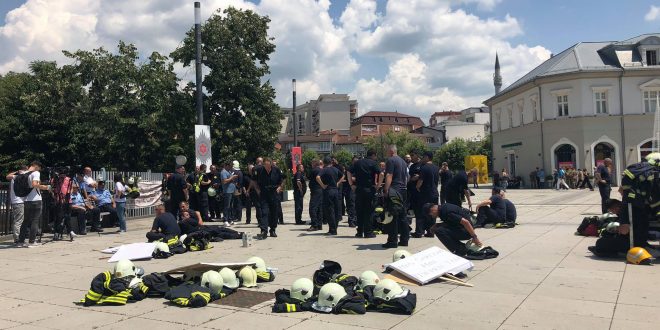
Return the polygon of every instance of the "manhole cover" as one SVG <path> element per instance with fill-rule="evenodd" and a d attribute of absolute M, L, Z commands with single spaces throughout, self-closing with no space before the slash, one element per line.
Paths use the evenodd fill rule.
<path fill-rule="evenodd" d="M 214 302 L 215 304 L 224 305 L 243 308 L 250 308 L 257 305 L 275 298 L 273 293 L 253 291 L 243 290 L 238 290 L 238 291 L 222 299 L 217 300 Z"/>

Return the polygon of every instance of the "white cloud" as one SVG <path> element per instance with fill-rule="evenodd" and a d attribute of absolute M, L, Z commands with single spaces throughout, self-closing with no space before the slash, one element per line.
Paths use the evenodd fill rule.
<path fill-rule="evenodd" d="M 659 18 L 660 16 L 660 7 L 652 5 L 651 5 L 649 10 L 645 16 L 644 19 L 647 21 L 653 21 Z"/>
<path fill-rule="evenodd" d="M 476 4 L 480 11 L 492 10 L 501 0 L 388 0 L 385 11 L 379 12 L 375 0 L 351 0 L 337 20 L 329 16 L 330 0 L 262 0 L 256 5 L 246 0 L 203 0 L 201 16 L 205 19 L 218 9 L 230 6 L 252 9 L 271 18 L 269 34 L 275 38 L 276 50 L 270 61 L 272 74 L 268 77 L 277 91 L 277 103 L 291 105 L 291 78 L 297 78 L 298 103 L 317 98 L 320 93 L 350 93 L 359 100 L 361 112 L 368 109 L 396 109 L 419 115 L 425 120 L 431 112 L 476 105 L 492 94 L 492 74 L 495 51 L 499 51 L 505 84 L 511 83 L 550 55 L 544 47 L 511 43 L 510 39 L 524 33 L 517 18 L 508 15 L 502 18 L 482 18 L 460 9 L 463 4 Z M 142 55 L 147 56 L 154 50 L 167 55 L 178 46 L 193 23 L 193 5 L 189 0 L 112 0 L 27 0 L 25 4 L 9 12 L 4 26 L 0 26 L 0 73 L 26 70 L 30 61 L 41 59 L 69 63 L 60 50 L 93 49 L 101 46 L 114 50 L 119 40 L 135 43 Z M 359 75 L 361 65 L 360 58 L 379 58 L 387 64 L 377 76 L 383 79 Z M 194 79 L 194 69 L 176 66 L 177 73 L 187 79 Z"/>

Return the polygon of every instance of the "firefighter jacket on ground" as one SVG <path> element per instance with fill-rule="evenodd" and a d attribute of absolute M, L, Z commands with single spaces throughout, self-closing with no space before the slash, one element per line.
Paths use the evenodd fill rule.
<path fill-rule="evenodd" d="M 213 292 L 209 289 L 198 284 L 188 282 L 170 289 L 165 295 L 165 299 L 169 300 L 176 305 L 187 307 L 204 307 L 209 303 L 219 299 L 221 299 L 234 292 L 234 290 L 231 290 L 225 287 L 219 293 Z"/>
<path fill-rule="evenodd" d="M 148 296 L 157 297 L 163 297 L 171 288 L 175 287 L 184 283 L 182 279 L 173 277 L 168 274 L 162 273 L 157 273 L 155 272 L 148 275 L 143 276 L 142 279 L 143 284 L 148 288 L 147 292 Z"/>
<path fill-rule="evenodd" d="M 381 299 L 373 296 L 373 289 L 372 287 L 371 295 L 368 302 L 368 310 L 371 311 L 396 314 L 412 315 L 416 307 L 416 294 L 412 293 L 406 288 L 403 293 L 392 299 L 388 300 Z M 364 294 L 365 298 L 369 296 L 368 294 Z"/>
<path fill-rule="evenodd" d="M 192 252 L 205 250 L 209 249 L 213 247 L 210 242 L 211 235 L 207 233 L 200 231 L 189 233 L 183 241 L 183 243 L 187 248 L 187 250 Z"/>
<path fill-rule="evenodd" d="M 324 313 L 343 314 L 366 314 L 366 302 L 363 297 L 358 295 L 354 296 L 347 295 L 347 296 L 343 298 L 333 307 L 327 307 L 319 306 L 316 302 L 312 304 L 312 308 L 316 311 Z"/>
<path fill-rule="evenodd" d="M 290 291 L 287 289 L 280 289 L 275 292 L 275 304 L 273 305 L 272 312 L 275 313 L 289 313 L 307 311 L 312 311 L 312 304 L 316 301 L 316 297 L 312 297 L 306 301 L 303 301 L 296 299 L 290 297 Z"/>
<path fill-rule="evenodd" d="M 366 306 L 368 310 L 373 306 L 371 305 L 374 300 L 374 291 L 375 285 L 367 285 L 361 288 L 356 288 L 356 292 L 355 290 L 356 295 L 360 295 L 364 298 L 366 302 Z"/>
<path fill-rule="evenodd" d="M 148 289 L 143 283 L 139 283 L 132 288 L 129 286 L 130 282 L 130 278 L 114 278 L 108 270 L 97 275 L 91 282 L 90 288 L 82 302 L 84 306 L 100 305 L 125 305 L 129 300 L 138 301 L 145 298 Z"/>
<path fill-rule="evenodd" d="M 355 288 L 358 284 L 359 281 L 357 277 L 346 274 L 337 274 L 332 277 L 332 278 L 330 282 L 336 283 L 342 286 L 348 295 L 351 296 L 355 295 Z"/>
<path fill-rule="evenodd" d="M 257 282 L 261 283 L 264 282 L 271 282 L 275 280 L 275 274 L 271 271 L 263 271 L 257 270 Z"/>

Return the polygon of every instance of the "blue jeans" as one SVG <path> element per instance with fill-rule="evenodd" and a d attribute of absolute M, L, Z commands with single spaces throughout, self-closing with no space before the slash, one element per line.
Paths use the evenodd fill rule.
<path fill-rule="evenodd" d="M 224 193 L 223 206 L 224 221 L 233 221 L 235 217 L 234 218 L 232 207 L 232 203 L 233 193 Z"/>
<path fill-rule="evenodd" d="M 116 207 L 117 217 L 119 225 L 119 229 L 123 231 L 126 231 L 126 227 L 125 212 L 126 203 L 124 202 L 116 202 Z"/>

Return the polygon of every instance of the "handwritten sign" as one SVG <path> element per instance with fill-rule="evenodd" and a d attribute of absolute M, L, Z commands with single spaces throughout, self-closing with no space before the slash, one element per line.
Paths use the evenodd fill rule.
<path fill-rule="evenodd" d="M 134 243 L 120 246 L 114 254 L 108 261 L 109 263 L 116 262 L 123 259 L 134 260 L 148 259 L 152 258 L 152 254 L 155 248 L 155 243 Z"/>
<path fill-rule="evenodd" d="M 472 269 L 474 265 L 471 261 L 435 246 L 390 264 L 388 266 L 416 281 L 423 285 L 447 273 L 455 274 L 467 270 Z"/>

